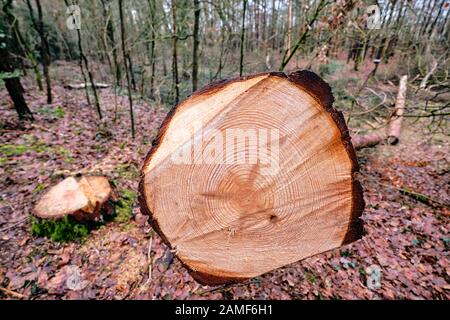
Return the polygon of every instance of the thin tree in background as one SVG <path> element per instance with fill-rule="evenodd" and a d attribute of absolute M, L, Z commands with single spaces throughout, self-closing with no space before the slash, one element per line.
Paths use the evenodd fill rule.
<path fill-rule="evenodd" d="M 193 45 L 193 52 L 192 75 L 192 91 L 196 91 L 197 90 L 198 80 L 198 59 L 199 37 L 199 29 L 200 11 L 201 13 L 200 6 L 200 1 L 198 0 L 194 0 L 194 22 Z"/>
<path fill-rule="evenodd" d="M 113 72 L 112 72 L 115 76 L 116 86 L 121 86 L 121 70 L 120 65 L 118 62 L 117 47 L 115 39 L 113 19 L 111 13 L 110 7 L 111 5 L 110 0 L 101 0 L 103 9 L 103 15 L 106 20 L 106 30 L 107 44 L 111 47 L 112 51 Z"/>
<path fill-rule="evenodd" d="M 152 97 L 153 99 L 154 93 L 154 85 L 155 71 L 156 63 L 155 59 L 156 33 L 156 13 L 155 15 L 156 9 L 156 5 L 155 0 L 148 0 L 149 12 L 149 18 L 151 19 L 150 28 L 151 26 L 150 38 L 151 36 L 150 45 L 150 56 L 149 58 L 151 67 L 150 84 L 150 97 Z"/>
<path fill-rule="evenodd" d="M 79 29 L 77 29 L 77 33 L 78 45 L 80 57 L 80 66 L 81 64 L 81 59 L 84 63 L 84 65 L 88 74 L 89 80 L 93 91 L 96 109 L 98 114 L 99 118 L 102 119 L 102 116 L 100 103 L 98 94 L 92 72 L 90 69 L 89 62 L 83 50 L 81 38 L 81 33 Z M 88 97 L 88 103 L 90 104 L 89 98 L 88 87 L 86 84 L 86 93 Z M 86 83 L 84 72 L 82 67 L 81 71 L 83 75 L 85 83 Z"/>
<path fill-rule="evenodd" d="M 177 42 L 178 38 L 177 31 L 176 7 L 176 0 L 172 0 L 172 27 L 173 49 L 173 61 L 172 65 L 173 81 L 173 85 L 175 93 L 175 103 L 178 104 L 179 100 L 179 82 L 178 69 L 178 65 L 177 58 L 178 60 L 177 47 Z"/>
<path fill-rule="evenodd" d="M 0 23 L 0 33 L 5 36 L 0 37 L 0 75 L 4 82 L 9 95 L 14 105 L 16 111 L 20 119 L 29 120 L 33 120 L 33 116 L 23 96 L 24 90 L 21 84 L 19 76 L 15 74 L 18 65 L 17 56 L 17 50 L 19 50 L 19 44 L 16 37 L 7 34 L 11 33 L 3 30 L 2 23 Z M 7 13 L 12 0 L 8 0 L 3 5 L 3 12 Z"/>
<path fill-rule="evenodd" d="M 49 51 L 49 47 L 44 26 L 42 8 L 40 0 L 35 1 L 37 7 L 38 15 L 38 22 L 34 15 L 34 11 L 30 0 L 26 0 L 30 15 L 30 18 L 34 27 L 38 33 L 41 40 L 40 49 L 42 61 L 43 71 L 46 83 L 47 95 L 47 103 L 51 104 L 53 100 L 52 94 L 51 81 L 49 73 L 50 57 Z"/>
<path fill-rule="evenodd" d="M 244 67 L 243 66 L 244 55 L 244 51 L 245 31 L 245 20 L 246 14 L 247 0 L 244 0 L 243 3 L 243 8 L 242 19 L 241 30 L 240 39 L 241 37 L 240 48 L 240 76 L 242 76 Z"/>
<path fill-rule="evenodd" d="M 12 0 L 7 0 L 4 4 L 2 9 L 6 16 L 6 21 L 10 28 L 16 43 L 22 54 L 22 58 L 21 56 L 22 63 L 25 58 L 28 58 L 30 62 L 35 75 L 37 85 L 39 91 L 43 92 L 43 87 L 41 74 L 39 70 L 38 63 L 32 50 L 22 34 L 18 19 L 10 10 L 12 6 Z"/>
<path fill-rule="evenodd" d="M 290 50 L 285 50 L 279 70 L 279 71 L 283 71 L 298 49 L 304 42 L 308 34 L 312 28 L 312 26 L 318 18 L 319 14 L 322 10 L 328 3 L 326 0 L 320 0 L 314 12 L 313 16 L 309 21 L 306 26 L 303 33 L 302 33 L 294 47 Z"/>
<path fill-rule="evenodd" d="M 100 119 L 102 119 L 102 116 L 100 102 L 96 86 L 92 72 L 89 65 L 89 62 L 84 52 L 82 44 L 81 32 L 79 28 L 76 29 L 77 35 L 78 46 L 79 54 L 79 64 L 82 75 L 84 80 L 85 88 L 86 95 L 88 104 L 91 105 L 88 86 L 86 77 L 84 72 L 83 63 L 86 70 L 88 74 L 89 81 L 93 91 L 96 109 L 97 112 Z M 63 0 L 68 8 L 69 4 L 68 0 Z M 74 0 L 74 4 L 78 4 L 75 2 Z"/>
<path fill-rule="evenodd" d="M 291 47 L 292 29 L 292 0 L 289 0 L 288 3 L 288 10 L 287 29 L 287 42 L 286 47 L 287 53 L 289 56 Z"/>
<path fill-rule="evenodd" d="M 23 88 L 21 84 L 18 76 L 9 75 L 3 79 L 6 88 L 13 102 L 16 111 L 20 119 L 33 120 L 33 116 L 23 96 Z M 7 47 L 3 47 L 0 41 L 0 73 L 9 73 L 13 74 L 15 70 L 12 62 L 11 61 L 11 57 L 7 49 Z"/>
<path fill-rule="evenodd" d="M 121 40 L 123 57 L 123 61 L 125 65 L 125 70 L 127 82 L 127 87 L 129 103 L 129 107 L 131 123 L 131 129 L 132 137 L 135 138 L 135 126 L 134 122 L 133 103 L 131 91 L 131 84 L 130 77 L 127 65 L 127 61 L 129 61 L 127 58 L 127 51 L 125 41 L 125 28 L 124 24 L 123 5 L 123 1 L 119 0 L 119 14 L 120 18 Z"/>
<path fill-rule="evenodd" d="M 271 28 L 272 46 L 272 51 L 275 51 L 276 47 L 276 27 L 277 23 L 276 18 L 277 20 L 276 13 L 276 1 L 274 0 L 272 0 L 271 21 Z"/>

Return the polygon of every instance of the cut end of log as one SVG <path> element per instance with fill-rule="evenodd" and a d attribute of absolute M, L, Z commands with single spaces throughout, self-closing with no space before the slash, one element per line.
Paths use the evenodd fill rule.
<path fill-rule="evenodd" d="M 163 122 L 158 136 L 144 162 L 140 187 L 140 202 L 142 212 L 149 215 L 154 228 L 199 283 L 206 284 L 220 284 L 248 279 L 288 264 L 357 240 L 361 237 L 361 223 L 359 218 L 364 207 L 362 189 L 355 177 L 358 165 L 344 117 L 332 107 L 333 99 L 330 87 L 319 77 L 310 71 L 299 71 L 288 75 L 278 72 L 260 74 L 214 83 L 198 91 L 174 108 Z"/>
<path fill-rule="evenodd" d="M 82 176 L 79 181 L 72 177 L 68 177 L 53 187 L 47 192 L 42 197 L 37 204 L 33 212 L 35 216 L 48 219 L 59 219 L 65 216 L 70 215 L 74 216 L 77 220 L 97 220 L 100 214 L 100 210 L 112 195 L 112 190 L 107 178 L 100 176 Z"/>

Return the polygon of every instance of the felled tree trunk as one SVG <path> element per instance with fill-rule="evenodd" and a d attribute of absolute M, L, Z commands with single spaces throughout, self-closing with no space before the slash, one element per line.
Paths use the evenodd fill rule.
<path fill-rule="evenodd" d="M 287 76 L 283 73 L 267 73 L 214 83 L 199 91 L 173 109 L 163 123 L 158 137 L 144 163 L 140 188 L 141 210 L 150 216 L 154 228 L 201 284 L 218 284 L 248 279 L 285 265 L 354 241 L 360 237 L 359 217 L 364 206 L 361 188 L 354 174 L 359 168 L 343 116 L 332 107 L 333 99 L 329 86 L 316 75 L 308 71 L 299 71 Z"/>
<path fill-rule="evenodd" d="M 83 83 L 79 84 L 68 84 L 64 86 L 64 87 L 68 89 L 75 90 L 84 89 L 88 87 L 89 88 L 93 87 L 93 85 L 90 83 Z M 94 86 L 95 88 L 100 89 L 105 89 L 111 87 L 111 85 L 110 84 L 102 83 L 94 83 Z"/>
<path fill-rule="evenodd" d="M 356 150 L 362 149 L 367 147 L 371 147 L 375 146 L 381 142 L 386 138 L 383 134 L 376 133 L 372 133 L 370 134 L 362 135 L 358 135 L 352 136 L 352 141 L 353 145 Z"/>
<path fill-rule="evenodd" d="M 394 145 L 398 143 L 400 138 L 402 121 L 405 108 L 406 101 L 407 79 L 406 75 L 401 78 L 400 82 L 394 111 L 391 117 L 389 125 L 386 133 L 372 133 L 364 135 L 356 135 L 352 136 L 352 142 L 355 149 L 360 149 L 368 147 L 372 147 L 384 141 L 385 141 L 389 144 Z"/>

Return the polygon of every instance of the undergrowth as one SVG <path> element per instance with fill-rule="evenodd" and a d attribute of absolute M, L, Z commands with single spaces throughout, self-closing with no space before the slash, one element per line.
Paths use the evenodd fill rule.
<path fill-rule="evenodd" d="M 120 222 L 118 223 L 123 223 L 127 221 L 132 217 L 133 213 L 133 206 L 137 198 L 137 194 L 133 191 L 128 189 L 125 189 L 121 191 L 121 195 L 120 200 L 119 199 L 115 208 L 115 221 Z"/>
<path fill-rule="evenodd" d="M 59 220 L 39 219 L 32 216 L 31 232 L 33 236 L 40 237 L 46 237 L 56 242 L 69 242 L 80 241 L 86 238 L 90 231 L 98 225 L 98 223 L 83 223 L 75 221 L 74 219 L 68 216 L 66 216 Z"/>

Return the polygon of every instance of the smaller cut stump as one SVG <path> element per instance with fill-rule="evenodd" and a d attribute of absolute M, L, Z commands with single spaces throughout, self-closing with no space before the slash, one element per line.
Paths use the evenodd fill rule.
<path fill-rule="evenodd" d="M 78 181 L 73 177 L 69 177 L 52 187 L 41 198 L 34 209 L 33 214 L 38 217 L 48 219 L 59 219 L 65 216 L 71 216 L 78 221 L 99 221 L 102 209 L 106 212 L 110 211 L 109 199 L 113 198 L 113 191 L 106 177 L 98 176 L 83 176 Z"/>

